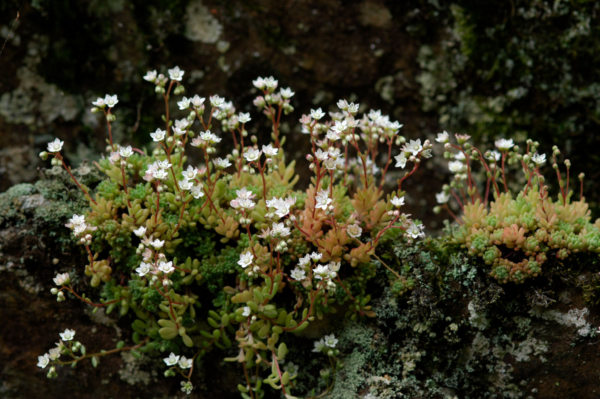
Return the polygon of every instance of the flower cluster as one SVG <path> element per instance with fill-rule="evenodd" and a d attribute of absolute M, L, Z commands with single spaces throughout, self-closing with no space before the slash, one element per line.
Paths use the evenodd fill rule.
<path fill-rule="evenodd" d="M 68 273 L 57 274 L 53 291 L 62 301 L 67 293 L 96 308 L 105 307 L 107 314 L 119 308 L 121 316 L 132 315 L 134 347 L 116 349 L 148 352 L 168 341 L 171 354 L 163 362 L 169 367 L 165 376 L 183 375 L 182 391 L 191 393 L 194 363 L 216 348 L 238 347 L 238 356 L 224 359 L 244 365 L 246 382 L 238 387 L 243 394 L 250 392 L 261 397 L 266 384 L 288 395 L 299 371 L 291 363 L 282 366 L 288 350 L 283 337 L 305 330 L 317 316 L 320 320 L 345 305 L 349 319 L 373 317 L 366 283 L 379 273 L 386 276 L 399 295 L 415 284 L 376 255 L 379 247 L 398 238 L 410 242 L 424 236 L 423 225 L 401 211 L 406 203 L 402 185 L 432 153 L 430 141 L 406 140 L 398 134 L 402 125 L 373 110 L 360 116 L 360 105 L 341 100 L 337 104 L 339 111 L 329 113 L 330 118 L 319 108 L 299 118 L 304 131 L 308 133 L 312 150 L 306 155 L 313 178 L 307 190 L 296 190 L 295 161 L 287 161 L 283 149 L 287 133 L 281 130 L 281 117 L 292 112 L 293 90 L 279 87 L 273 77 L 256 79 L 252 85 L 261 92 L 253 102 L 272 124 L 271 142 L 259 145 L 257 137 L 249 135 L 245 125 L 253 120 L 250 113 L 237 113 L 233 104 L 214 94 L 206 99 L 197 95 L 176 99 L 180 119 L 174 118 L 169 108 L 172 96 L 184 93 L 182 82 L 185 72 L 176 67 L 165 75 L 151 70 L 143 78 L 153 84 L 166 105 L 163 125 L 148 133 L 152 141 L 150 150 L 113 143 L 111 129 L 118 98 L 110 95 L 94 102 L 94 112 L 104 112 L 109 136 L 108 156 L 97 164 L 106 177 L 95 189 L 94 196 L 72 176 L 61 155 L 62 143 L 58 139 L 50 143 L 42 158 L 52 157 L 54 164 L 63 166 L 90 201 L 90 211 L 84 215 L 74 215 L 67 225 L 88 257 L 85 272 L 94 288 L 105 283 L 98 303 L 77 292 Z M 338 353 L 334 335 L 326 335 L 315 347 L 334 358 Z M 230 154 L 221 153 L 220 142 L 230 138 L 234 148 Z M 187 153 L 193 151 L 203 160 L 198 164 L 187 164 Z M 200 306 L 199 296 L 213 295 L 212 307 Z M 389 180 L 395 166 L 404 174 L 394 182 Z M 128 278 L 114 278 L 113 269 Z M 92 361 L 111 352 L 95 354 Z M 376 159 L 384 159 L 384 165 L 376 166 Z"/>

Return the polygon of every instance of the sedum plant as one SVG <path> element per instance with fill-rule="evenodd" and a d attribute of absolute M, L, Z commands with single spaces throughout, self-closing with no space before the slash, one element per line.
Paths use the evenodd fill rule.
<path fill-rule="evenodd" d="M 566 179 L 562 177 L 557 158 L 560 154 L 558 147 L 553 147 L 552 166 L 557 176 L 559 192 L 554 200 L 549 194 L 549 189 L 541 169 L 547 161 L 546 155 L 536 152 L 540 144 L 528 139 L 523 152 L 512 140 L 502 139 L 495 142 L 496 150 L 483 152 L 468 143 L 469 135 L 456 135 L 457 144 L 451 143 L 447 131 L 439 134 L 436 140 L 445 146 L 445 158 L 450 160 L 448 167 L 454 175 L 454 180 L 437 195 L 439 205 L 436 210 L 446 209 L 460 226 L 451 234 L 451 242 L 468 250 L 469 254 L 481 257 L 491 268 L 490 274 L 499 281 L 522 283 L 526 278 L 538 276 L 549 257 L 565 259 L 573 253 L 586 252 L 600 253 L 600 220 L 592 221 L 588 207 L 583 196 L 583 174 L 579 175 L 580 185 L 579 200 L 573 200 L 574 192 L 570 188 L 570 161 L 565 159 Z M 523 172 L 523 185 L 520 191 L 514 192 L 507 176 L 511 167 Z M 450 199 L 456 201 L 461 212 L 460 216 L 455 215 L 448 205 Z M 485 179 L 485 186 L 477 184 L 476 164 Z"/>
<path fill-rule="evenodd" d="M 56 376 L 58 367 L 90 359 L 95 367 L 103 355 L 128 350 L 138 358 L 142 352 L 164 352 L 165 376 L 180 375 L 183 392 L 191 393 L 193 369 L 208 352 L 221 349 L 226 361 L 239 364 L 240 374 L 239 390 L 243 398 L 262 398 L 266 384 L 292 398 L 297 370 L 291 362 L 282 363 L 287 355 L 286 335 L 302 333 L 315 318 L 324 319 L 342 309 L 351 320 L 373 316 L 367 284 L 384 266 L 394 293 L 401 294 L 413 287 L 414 281 L 386 265 L 376 254 L 377 247 L 391 240 L 404 239 L 410 242 L 424 235 L 423 226 L 399 210 L 404 204 L 403 181 L 416 172 L 422 160 L 431 156 L 431 143 L 418 140 L 407 142 L 398 133 L 402 126 L 375 110 L 358 118 L 359 105 L 340 100 L 339 111 L 328 118 L 320 108 L 299 119 L 313 149 L 307 157 L 312 175 L 310 186 L 305 190 L 296 190 L 295 161 L 287 160 L 283 150 L 286 139 L 280 128 L 282 116 L 294 111 L 289 99 L 295 94 L 289 88 L 277 90 L 278 82 L 273 78 L 259 78 L 252 83 L 261 93 L 253 102 L 270 122 L 272 143 L 261 143 L 245 129 L 252 119 L 249 113 L 237 113 L 233 104 L 216 95 L 208 98 L 180 96 L 177 111 L 170 110 L 170 99 L 183 94 L 182 78 L 185 72 L 176 67 L 169 70 L 169 78 L 152 70 L 145 76 L 165 102 L 164 124 L 150 134 L 155 146 L 149 152 L 113 142 L 111 124 L 116 118 L 117 95 L 109 95 L 94 102 L 93 112 L 103 114 L 108 128 L 107 155 L 95 165 L 106 177 L 94 189 L 80 185 L 61 155 L 63 143 L 56 138 L 41 155 L 56 167 L 63 167 L 89 200 L 89 213 L 73 216 L 67 225 L 88 259 L 81 267 L 93 287 L 99 287 L 87 295 L 76 291 L 69 273 L 57 274 L 53 291 L 59 301 L 75 297 L 97 310 L 102 307 L 132 321 L 132 346 L 120 341 L 115 349 L 89 354 L 84 345 L 74 340 L 75 331 L 66 329 L 55 349 L 39 358 L 39 367 L 50 367 L 49 377 Z M 327 393 L 333 386 L 336 370 L 341 367 L 334 334 L 315 342 L 315 351 L 330 359 L 330 368 L 322 371 Z M 383 189 L 388 169 L 395 159 L 397 168 L 413 168 L 397 181 L 398 189 L 385 195 Z M 219 144 L 230 139 L 234 149 L 230 154 L 219 154 Z M 377 157 L 385 160 L 380 179 L 375 177 Z M 187 162 L 191 151 L 203 158 L 201 165 Z M 401 147 L 398 155 L 391 157 L 396 147 Z M 182 119 L 172 118 L 178 112 Z"/>

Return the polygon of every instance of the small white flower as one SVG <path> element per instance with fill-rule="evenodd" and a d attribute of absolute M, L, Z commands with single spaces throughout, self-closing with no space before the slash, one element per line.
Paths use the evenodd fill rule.
<path fill-rule="evenodd" d="M 242 316 L 247 317 L 251 315 L 251 311 L 250 307 L 247 306 L 243 308 Z"/>
<path fill-rule="evenodd" d="M 445 192 L 441 192 L 436 194 L 436 199 L 439 204 L 443 204 L 448 202 L 450 198 L 450 194 L 449 194 Z"/>
<path fill-rule="evenodd" d="M 262 150 L 267 157 L 269 157 L 276 156 L 278 152 L 278 148 L 274 148 L 271 144 L 266 145 L 268 146 L 263 145 Z"/>
<path fill-rule="evenodd" d="M 409 152 L 413 154 L 413 155 L 417 155 L 423 148 L 421 144 L 421 139 L 416 139 L 418 140 L 410 140 L 408 144 L 405 145 L 403 149 L 405 152 Z"/>
<path fill-rule="evenodd" d="M 214 163 L 216 167 L 224 169 L 230 166 L 232 166 L 231 165 L 230 161 L 226 158 L 227 159 L 216 158 L 218 159 L 213 160 L 213 164 Z"/>
<path fill-rule="evenodd" d="M 159 142 L 163 140 L 164 140 L 166 132 L 165 130 L 161 130 L 160 128 L 157 128 L 156 132 L 150 134 L 154 142 Z"/>
<path fill-rule="evenodd" d="M 73 339 L 75 335 L 75 331 L 74 330 L 66 329 L 64 332 L 59 334 L 62 340 L 65 341 L 69 341 Z"/>
<path fill-rule="evenodd" d="M 455 154 L 454 155 L 454 159 L 462 161 L 466 159 L 466 157 L 465 155 L 462 151 Z"/>
<path fill-rule="evenodd" d="M 284 370 L 288 372 L 290 375 L 290 377 L 294 377 L 294 376 L 298 375 L 299 367 L 295 365 L 296 364 L 289 362 L 284 368 Z"/>
<path fill-rule="evenodd" d="M 181 101 L 177 102 L 178 105 L 180 110 L 185 110 L 189 108 L 190 104 L 190 99 L 184 96 Z"/>
<path fill-rule="evenodd" d="M 188 359 L 184 356 L 183 356 L 179 359 L 178 363 L 181 369 L 184 369 L 191 368 L 193 363 L 193 359 Z"/>
<path fill-rule="evenodd" d="M 313 261 L 317 261 L 321 259 L 323 255 L 322 253 L 314 252 L 313 251 L 310 255 L 310 256 Z"/>
<path fill-rule="evenodd" d="M 194 107 L 198 109 L 199 108 L 202 106 L 205 100 L 205 98 L 200 97 L 197 95 L 196 95 L 190 99 L 191 102 Z"/>
<path fill-rule="evenodd" d="M 495 161 L 498 162 L 501 158 L 501 153 L 495 150 L 491 151 L 489 151 L 489 155 L 487 152 L 486 155 L 486 159 L 491 161 Z"/>
<path fill-rule="evenodd" d="M 512 139 L 501 139 L 496 141 L 495 142 L 495 146 L 502 151 L 504 151 L 508 150 L 514 146 L 514 143 Z"/>
<path fill-rule="evenodd" d="M 199 186 L 193 186 L 190 190 L 190 192 L 195 199 L 198 199 L 204 196 L 204 192 L 203 191 L 202 186 L 198 185 Z"/>
<path fill-rule="evenodd" d="M 55 284 L 59 286 L 69 283 L 70 279 L 70 277 L 68 273 L 64 273 L 62 274 L 57 274 L 56 277 L 52 280 L 56 283 Z"/>
<path fill-rule="evenodd" d="M 178 185 L 181 190 L 190 190 L 193 186 L 193 182 L 189 180 L 186 179 L 178 181 Z"/>
<path fill-rule="evenodd" d="M 311 110 L 310 115 L 313 119 L 318 120 L 325 116 L 325 114 L 320 107 L 316 110 Z"/>
<path fill-rule="evenodd" d="M 132 147 L 130 146 L 126 146 L 128 147 L 120 147 L 119 149 L 119 153 L 121 157 L 126 158 L 132 155 L 133 153 Z"/>
<path fill-rule="evenodd" d="M 544 154 L 539 154 L 535 153 L 531 158 L 533 162 L 539 165 L 541 165 L 546 162 L 546 155 Z"/>
<path fill-rule="evenodd" d="M 98 97 L 96 101 L 92 102 L 93 105 L 100 108 L 104 107 L 106 105 L 103 98 Z"/>
<path fill-rule="evenodd" d="M 224 98 L 219 97 L 218 95 L 214 95 L 209 98 L 210 102 L 212 107 L 217 108 L 219 108 L 223 106 L 225 102 Z"/>
<path fill-rule="evenodd" d="M 281 96 L 285 99 L 289 99 L 296 93 L 292 92 L 291 88 L 287 87 L 289 88 L 283 89 L 283 87 L 280 91 Z"/>
<path fill-rule="evenodd" d="M 396 196 L 394 196 L 390 201 L 394 206 L 399 207 L 403 206 L 404 204 L 404 196 L 403 196 L 399 198 Z"/>
<path fill-rule="evenodd" d="M 339 107 L 342 110 L 346 110 L 348 108 L 348 104 L 346 100 L 342 99 L 337 102 L 338 109 Z"/>
<path fill-rule="evenodd" d="M 271 232 L 272 236 L 277 237 L 286 237 L 290 235 L 290 229 L 287 227 L 282 223 L 273 223 Z"/>
<path fill-rule="evenodd" d="M 173 272 L 175 269 L 173 266 L 172 261 L 166 262 L 162 261 L 159 263 L 158 270 L 165 274 L 169 274 Z"/>
<path fill-rule="evenodd" d="M 197 168 L 190 165 L 189 165 L 187 169 L 184 171 L 182 171 L 182 175 L 185 179 L 189 180 L 193 180 L 196 176 L 198 171 Z"/>
<path fill-rule="evenodd" d="M 151 269 L 151 265 L 144 262 L 142 262 L 140 266 L 137 269 L 136 267 L 136 271 L 140 277 L 142 277 L 149 273 Z"/>
<path fill-rule="evenodd" d="M 332 129 L 328 131 L 326 135 L 326 138 L 330 140 L 335 141 L 339 140 L 341 137 L 340 133 L 339 132 Z"/>
<path fill-rule="evenodd" d="M 359 225 L 355 224 L 353 224 L 348 226 L 346 231 L 349 236 L 355 238 L 359 237 L 362 233 L 362 229 Z"/>
<path fill-rule="evenodd" d="M 163 359 L 167 366 L 173 366 L 177 364 L 180 358 L 180 357 L 171 352 L 169 356 L 169 357 Z"/>
<path fill-rule="evenodd" d="M 240 254 L 240 258 L 238 262 L 237 263 L 243 268 L 245 268 L 252 264 L 254 257 L 251 251 L 247 251 L 247 252 Z"/>
<path fill-rule="evenodd" d="M 243 124 L 244 124 L 250 121 L 251 120 L 250 115 L 249 113 L 240 113 L 238 117 L 238 121 Z"/>
<path fill-rule="evenodd" d="M 310 264 L 311 258 L 312 257 L 308 254 L 303 257 L 299 258 L 299 266 L 304 267 Z"/>
<path fill-rule="evenodd" d="M 189 395 L 192 391 L 193 389 L 193 385 L 191 382 L 187 381 L 181 381 L 181 386 L 182 386 L 181 390 L 187 394 Z"/>
<path fill-rule="evenodd" d="M 169 69 L 168 71 L 170 79 L 174 80 L 175 81 L 181 81 L 183 76 L 185 72 L 181 70 L 179 70 L 181 69 L 177 66 L 172 69 Z"/>
<path fill-rule="evenodd" d="M 85 222 L 85 216 L 81 215 L 77 215 L 75 213 L 69 221 L 71 224 L 75 225 L 84 224 Z"/>
<path fill-rule="evenodd" d="M 460 173 L 466 170 L 466 166 L 463 162 L 459 161 L 452 161 L 448 163 L 449 170 L 453 173 Z"/>
<path fill-rule="evenodd" d="M 44 354 L 43 356 L 38 356 L 38 361 L 37 366 L 43 369 L 44 368 L 49 364 L 50 360 L 50 359 L 48 354 Z"/>
<path fill-rule="evenodd" d="M 260 158 L 262 151 L 250 147 L 247 150 L 244 154 L 244 156 L 248 162 L 256 161 L 256 160 Z"/>
<path fill-rule="evenodd" d="M 425 235 L 423 231 L 423 225 L 421 224 L 417 225 L 413 223 L 411 223 L 411 225 L 407 228 L 406 233 L 408 235 L 413 238 L 417 238 Z"/>
<path fill-rule="evenodd" d="M 148 71 L 144 77 L 142 78 L 145 80 L 150 82 L 154 82 L 156 80 L 157 76 L 157 71 L 155 70 L 153 71 Z"/>
<path fill-rule="evenodd" d="M 326 347 L 326 345 L 324 339 L 320 339 L 322 340 L 316 341 L 314 343 L 314 347 L 313 352 L 322 352 Z"/>
<path fill-rule="evenodd" d="M 277 87 L 278 83 L 279 82 L 272 77 L 268 77 L 270 78 L 265 78 L 264 81 L 265 86 L 270 89 L 274 89 Z"/>
<path fill-rule="evenodd" d="M 324 161 L 328 159 L 329 157 L 329 152 L 325 151 L 322 151 L 319 147 L 315 153 L 316 158 L 320 160 L 320 161 Z"/>
<path fill-rule="evenodd" d="M 331 271 L 327 265 L 318 265 L 314 270 L 315 276 L 314 274 L 315 279 L 321 280 L 329 277 L 331 272 Z"/>
<path fill-rule="evenodd" d="M 326 210 L 327 206 L 333 201 L 332 199 L 328 197 L 328 192 L 325 190 L 320 190 L 320 191 L 316 196 L 315 200 L 316 202 L 316 206 L 315 204 L 316 209 L 321 209 Z"/>
<path fill-rule="evenodd" d="M 116 95 L 111 96 L 107 94 L 105 97 L 104 101 L 106 105 L 110 108 L 113 108 L 119 101 Z"/>
<path fill-rule="evenodd" d="M 360 106 L 360 104 L 359 104 L 349 103 L 351 104 L 348 104 L 347 112 L 352 114 L 356 114 Z"/>
<path fill-rule="evenodd" d="M 47 147 L 48 151 L 49 152 L 53 153 L 60 152 L 63 146 L 64 142 L 59 140 L 57 137 L 55 140 L 49 143 Z"/>
<path fill-rule="evenodd" d="M 300 281 L 305 279 L 305 271 L 297 267 L 291 272 L 291 277 L 295 280 Z"/>
<path fill-rule="evenodd" d="M 259 77 L 255 80 L 253 80 L 253 85 L 257 88 L 263 90 L 265 86 L 265 81 L 263 78 Z"/>
<path fill-rule="evenodd" d="M 150 241 L 150 245 L 152 245 L 155 249 L 159 249 L 163 247 L 165 241 L 164 241 L 157 239 L 153 241 Z"/>
<path fill-rule="evenodd" d="M 50 349 L 48 355 L 50 358 L 50 359 L 54 361 L 60 358 L 61 352 L 62 349 L 60 347 L 57 347 Z"/>
<path fill-rule="evenodd" d="M 405 156 L 404 152 L 401 152 L 400 154 L 394 157 L 397 162 L 395 166 L 396 167 L 398 167 L 405 168 L 407 160 L 406 156 Z"/>
<path fill-rule="evenodd" d="M 324 338 L 325 345 L 331 348 L 335 348 L 335 347 L 338 342 L 338 341 L 333 334 L 329 335 L 326 335 Z"/>
<path fill-rule="evenodd" d="M 447 143 L 449 140 L 449 134 L 445 131 L 442 133 L 438 133 L 436 140 L 437 142 L 442 143 Z"/>
<path fill-rule="evenodd" d="M 166 170 L 162 169 L 158 169 L 153 172 L 153 177 L 159 180 L 162 180 L 168 177 L 168 173 Z"/>

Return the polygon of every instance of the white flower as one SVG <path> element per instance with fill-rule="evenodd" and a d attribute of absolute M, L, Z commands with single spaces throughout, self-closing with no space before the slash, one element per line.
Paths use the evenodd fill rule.
<path fill-rule="evenodd" d="M 403 206 L 404 204 L 404 196 L 403 196 L 399 198 L 396 196 L 394 196 L 390 201 L 394 206 L 399 207 Z"/>
<path fill-rule="evenodd" d="M 181 390 L 187 394 L 189 395 L 192 392 L 193 388 L 193 384 L 189 381 L 181 381 L 181 386 L 182 386 Z"/>
<path fill-rule="evenodd" d="M 462 161 L 466 159 L 465 155 L 462 151 L 455 154 L 454 155 L 454 159 Z"/>
<path fill-rule="evenodd" d="M 267 157 L 271 157 L 277 155 L 278 151 L 278 148 L 274 148 L 271 144 L 266 145 L 268 146 L 263 145 L 262 150 Z"/>
<path fill-rule="evenodd" d="M 193 186 L 193 182 L 189 180 L 186 179 L 178 181 L 178 185 L 181 190 L 190 190 Z"/>
<path fill-rule="evenodd" d="M 49 152 L 53 153 L 60 152 L 63 146 L 64 142 L 59 140 L 57 137 L 55 140 L 49 143 L 48 144 L 47 148 Z"/>
<path fill-rule="evenodd" d="M 265 81 L 263 78 L 259 77 L 255 80 L 253 80 L 253 85 L 257 88 L 263 90 L 265 86 Z"/>
<path fill-rule="evenodd" d="M 98 97 L 96 101 L 92 102 L 93 105 L 100 108 L 104 107 L 106 105 L 103 98 Z"/>
<path fill-rule="evenodd" d="M 202 187 L 202 186 L 197 185 L 199 186 L 193 186 L 190 190 L 190 192 L 195 199 L 198 199 L 204 196 L 204 193 Z"/>
<path fill-rule="evenodd" d="M 291 277 L 295 280 L 299 281 L 305 279 L 305 271 L 297 267 L 291 272 Z"/>
<path fill-rule="evenodd" d="M 324 338 L 325 345 L 331 348 L 335 348 L 335 347 L 338 342 L 338 341 L 333 334 L 329 335 L 326 335 Z"/>
<path fill-rule="evenodd" d="M 177 102 L 178 105 L 180 110 L 185 110 L 189 108 L 190 104 L 190 99 L 184 96 L 181 101 Z"/>
<path fill-rule="evenodd" d="M 347 112 L 353 114 L 354 114 L 358 111 L 360 104 L 357 104 L 352 103 L 348 104 Z"/>
<path fill-rule="evenodd" d="M 463 162 L 459 161 L 452 161 L 448 163 L 449 170 L 453 173 L 460 173 L 466 170 L 466 166 Z"/>
<path fill-rule="evenodd" d="M 314 347 L 313 352 L 322 352 L 326 347 L 324 339 L 320 339 L 322 340 L 316 341 L 314 343 Z"/>
<path fill-rule="evenodd" d="M 167 366 L 172 366 L 176 365 L 180 358 L 180 357 L 171 352 L 169 356 L 169 357 L 163 359 Z"/>
<path fill-rule="evenodd" d="M 50 359 L 54 361 L 60 358 L 61 352 L 62 349 L 60 347 L 57 347 L 50 349 L 48 355 L 50 358 Z"/>
<path fill-rule="evenodd" d="M 421 224 L 417 225 L 413 223 L 411 223 L 411 225 L 407 228 L 406 233 L 408 235 L 413 238 L 417 238 L 425 235 L 423 231 L 423 225 Z"/>
<path fill-rule="evenodd" d="M 324 161 L 328 159 L 329 157 L 329 153 L 326 151 L 322 151 L 319 147 L 315 153 L 316 158 L 320 160 L 320 161 Z"/>
<path fill-rule="evenodd" d="M 321 280 L 326 278 L 330 276 L 331 271 L 327 265 L 318 265 L 314 270 L 315 275 L 315 279 L 317 279 Z"/>
<path fill-rule="evenodd" d="M 200 139 L 206 142 L 214 144 L 218 143 L 222 140 L 220 138 L 214 134 L 209 130 L 208 131 L 201 133 L 200 134 Z"/>
<path fill-rule="evenodd" d="M 205 98 L 200 97 L 197 95 L 196 95 L 190 99 L 190 100 L 192 104 L 195 108 L 200 108 L 203 104 L 205 100 Z"/>
<path fill-rule="evenodd" d="M 166 159 L 162 161 L 156 161 L 156 163 L 157 167 L 163 170 L 165 170 L 171 167 L 173 165 Z"/>
<path fill-rule="evenodd" d="M 310 264 L 311 258 L 312 257 L 308 254 L 303 257 L 299 258 L 299 266 L 304 267 Z"/>
<path fill-rule="evenodd" d="M 143 237 L 146 232 L 146 228 L 144 226 L 140 226 L 140 228 L 136 230 L 133 230 L 133 234 L 134 234 L 139 237 Z"/>
<path fill-rule="evenodd" d="M 290 229 L 283 224 L 284 223 L 273 223 L 272 230 L 271 234 L 275 237 L 286 237 L 290 235 Z"/>
<path fill-rule="evenodd" d="M 247 317 L 251 315 L 251 311 L 250 307 L 247 306 L 243 308 L 242 316 Z"/>
<path fill-rule="evenodd" d="M 405 156 L 404 152 L 401 152 L 400 154 L 394 157 L 397 162 L 395 166 L 396 167 L 398 167 L 405 168 L 407 160 L 406 156 Z"/>
<path fill-rule="evenodd" d="M 290 375 L 290 377 L 293 377 L 297 375 L 299 370 L 299 367 L 295 365 L 296 364 L 290 362 L 290 363 L 285 366 L 284 365 L 284 370 L 288 372 Z"/>
<path fill-rule="evenodd" d="M 322 118 L 325 114 L 320 107 L 316 110 L 311 110 L 310 115 L 313 119 L 318 120 Z"/>
<path fill-rule="evenodd" d="M 85 216 L 81 215 L 77 215 L 75 213 L 69 221 L 70 223 L 74 225 L 83 224 L 85 223 Z"/>
<path fill-rule="evenodd" d="M 173 126 L 172 128 L 174 136 L 183 136 L 181 135 L 185 134 L 185 129 L 183 129 L 179 126 Z"/>
<path fill-rule="evenodd" d="M 237 263 L 243 268 L 245 268 L 252 264 L 254 257 L 251 251 L 247 251 L 247 252 L 240 254 L 240 258 L 238 262 Z"/>
<path fill-rule="evenodd" d="M 243 124 L 244 124 L 250 121 L 251 120 L 250 115 L 249 113 L 240 113 L 238 117 L 238 121 Z"/>
<path fill-rule="evenodd" d="M 445 192 L 441 192 L 436 194 L 436 199 L 439 204 L 443 204 L 448 202 L 450 198 L 450 194 L 449 194 Z"/>
<path fill-rule="evenodd" d="M 144 77 L 142 78 L 145 80 L 150 82 L 154 82 L 156 80 L 157 76 L 157 71 L 155 70 L 153 71 L 148 71 Z"/>
<path fill-rule="evenodd" d="M 156 249 L 161 249 L 159 248 L 163 247 L 165 241 L 164 241 L 157 239 L 153 241 L 150 241 L 150 245 L 151 245 Z"/>
<path fill-rule="evenodd" d="M 196 176 L 198 171 L 197 168 L 190 165 L 189 165 L 186 171 L 182 171 L 182 175 L 185 179 L 189 180 L 193 180 Z"/>
<path fill-rule="evenodd" d="M 65 341 L 69 341 L 73 339 L 75 335 L 75 331 L 73 330 L 67 329 L 66 328 L 64 332 L 59 334 L 62 340 Z"/>
<path fill-rule="evenodd" d="M 271 208 L 275 208 L 275 214 L 280 218 L 286 216 L 290 211 L 290 207 L 296 203 L 296 199 L 292 197 L 288 197 L 287 199 L 282 199 L 275 198 L 266 201 L 267 207 Z"/>
<path fill-rule="evenodd" d="M 256 196 L 252 191 L 248 190 L 244 187 L 239 190 L 236 190 L 236 194 L 238 198 L 243 199 L 252 199 Z"/>
<path fill-rule="evenodd" d="M 416 139 L 418 140 L 410 140 L 410 142 L 404 146 L 403 150 L 406 152 L 409 152 L 416 156 L 423 148 L 420 139 Z"/>
<path fill-rule="evenodd" d="M 56 275 L 56 277 L 52 280 L 56 283 L 55 284 L 59 286 L 69 283 L 70 279 L 69 274 L 67 273 L 60 274 L 60 273 Z"/>
<path fill-rule="evenodd" d="M 110 108 L 113 108 L 119 101 L 116 95 L 111 96 L 107 94 L 105 97 L 104 101 L 106 105 Z"/>
<path fill-rule="evenodd" d="M 164 273 L 164 274 L 168 274 L 174 271 L 175 269 L 172 264 L 172 261 L 166 262 L 162 261 L 159 263 L 158 270 L 160 271 Z"/>
<path fill-rule="evenodd" d="M 310 255 L 310 256 L 313 261 L 317 261 L 321 259 L 323 255 L 322 253 L 312 252 Z"/>
<path fill-rule="evenodd" d="M 159 128 L 157 128 L 156 132 L 150 134 L 154 142 L 158 142 L 162 141 L 165 137 L 166 131 Z"/>
<path fill-rule="evenodd" d="M 287 87 L 289 88 L 283 89 L 283 87 L 280 91 L 281 96 L 285 99 L 288 99 L 292 97 L 295 93 L 296 92 L 292 92 L 291 88 Z"/>
<path fill-rule="evenodd" d="M 225 159 L 218 158 L 212 161 L 214 163 L 216 167 L 221 168 L 223 169 L 228 167 L 232 165 L 231 164 L 230 162 L 227 158 Z"/>
<path fill-rule="evenodd" d="M 490 153 L 486 153 L 486 159 L 492 161 L 499 161 L 501 157 L 501 153 L 495 150 L 491 151 L 488 152 Z"/>
<path fill-rule="evenodd" d="M 495 146 L 502 151 L 504 151 L 508 150 L 514 146 L 514 143 L 512 139 L 501 139 L 496 141 L 495 142 Z"/>
<path fill-rule="evenodd" d="M 38 361 L 37 366 L 41 368 L 44 368 L 49 364 L 50 360 L 50 359 L 47 353 L 42 356 L 38 356 Z"/>
<path fill-rule="evenodd" d="M 230 205 L 235 209 L 239 209 L 252 210 L 255 206 L 254 202 L 250 199 L 246 198 L 238 198 L 231 201 L 230 200 Z"/>
<path fill-rule="evenodd" d="M 273 78 L 274 77 L 264 78 L 264 83 L 267 88 L 274 89 L 277 87 L 278 83 L 278 81 Z"/>
<path fill-rule="evenodd" d="M 354 238 L 355 238 L 359 237 L 362 233 L 362 229 L 359 225 L 355 224 L 353 224 L 348 226 L 346 231 L 348 235 Z"/>
<path fill-rule="evenodd" d="M 181 81 L 183 76 L 185 72 L 181 70 L 179 70 L 181 69 L 177 66 L 172 69 L 169 69 L 168 71 L 170 79 L 174 80 L 175 81 Z"/>
<path fill-rule="evenodd" d="M 328 197 L 328 192 L 325 190 L 319 190 L 321 191 L 317 194 L 315 199 L 316 203 L 316 209 L 322 209 L 326 210 L 327 207 L 333 200 Z"/>
<path fill-rule="evenodd" d="M 179 359 L 178 363 L 181 369 L 184 369 L 191 368 L 193 363 L 193 359 L 188 359 L 184 356 L 183 356 Z"/>
<path fill-rule="evenodd" d="M 449 140 L 449 134 L 445 131 L 442 133 L 438 133 L 436 140 L 437 142 L 442 143 L 447 143 Z"/>
<path fill-rule="evenodd" d="M 225 102 L 224 98 L 219 97 L 218 95 L 214 95 L 209 98 L 210 102 L 212 107 L 217 108 L 219 108 L 223 106 Z"/>
<path fill-rule="evenodd" d="M 244 154 L 244 156 L 248 162 L 256 161 L 260 156 L 262 152 L 262 151 L 250 147 L 247 150 Z"/>
<path fill-rule="evenodd" d="M 128 147 L 120 147 L 119 149 L 119 153 L 121 157 L 126 158 L 132 155 L 133 153 L 132 147 L 130 146 L 126 146 Z"/>
<path fill-rule="evenodd" d="M 168 175 L 167 171 L 163 169 L 157 169 L 159 170 L 155 170 L 153 173 L 154 178 L 161 180 L 165 179 Z"/>
<path fill-rule="evenodd" d="M 535 153 L 531 158 L 533 162 L 539 165 L 540 165 L 546 162 L 546 155 L 544 154 L 539 154 Z"/>
<path fill-rule="evenodd" d="M 346 100 L 342 99 L 337 102 L 338 109 L 339 107 L 342 110 L 346 110 L 348 108 L 348 104 Z"/>
<path fill-rule="evenodd" d="M 381 116 L 381 111 L 379 110 L 371 110 L 368 115 L 369 119 L 370 119 L 373 121 L 377 121 Z"/>
<path fill-rule="evenodd" d="M 149 273 L 151 269 L 151 265 L 144 262 L 141 262 L 141 264 L 137 269 L 136 267 L 136 271 L 140 277 L 142 277 Z"/>

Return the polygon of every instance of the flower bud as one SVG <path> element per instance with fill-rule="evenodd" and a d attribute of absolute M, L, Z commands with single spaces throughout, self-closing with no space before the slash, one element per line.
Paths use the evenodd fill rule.
<path fill-rule="evenodd" d="M 39 153 L 40 158 L 44 161 L 46 161 L 48 157 L 48 153 L 45 151 L 43 151 Z"/>

